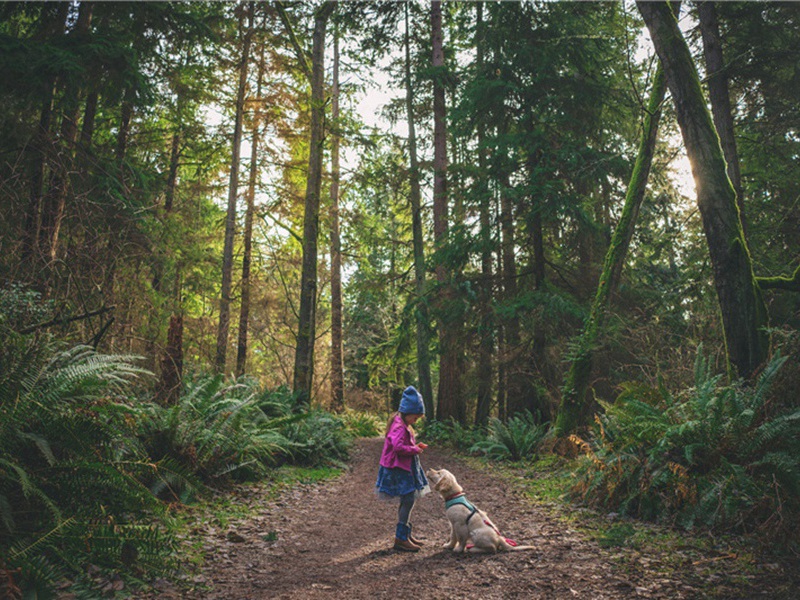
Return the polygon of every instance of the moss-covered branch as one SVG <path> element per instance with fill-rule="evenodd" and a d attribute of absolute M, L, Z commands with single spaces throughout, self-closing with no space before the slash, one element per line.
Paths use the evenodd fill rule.
<path fill-rule="evenodd" d="M 778 276 L 774 277 L 757 277 L 756 280 L 761 290 L 772 289 L 778 289 L 788 291 L 800 292 L 800 266 L 798 266 L 791 277 Z"/>
<path fill-rule="evenodd" d="M 604 326 L 605 318 L 611 299 L 617 288 L 625 258 L 628 250 L 643 199 L 655 149 L 660 111 L 667 85 L 663 70 L 659 62 L 653 82 L 653 87 L 644 120 L 642 134 L 621 217 L 615 229 L 605 258 L 603 270 L 588 321 L 578 341 L 578 345 L 565 380 L 555 427 L 558 435 L 566 435 L 586 423 L 591 414 L 590 400 L 587 396 L 591 374 L 594 351 Z"/>

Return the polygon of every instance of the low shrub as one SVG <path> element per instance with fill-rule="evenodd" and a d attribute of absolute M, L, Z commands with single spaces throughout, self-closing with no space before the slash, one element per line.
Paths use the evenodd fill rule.
<path fill-rule="evenodd" d="M 289 462 L 304 466 L 343 466 L 348 457 L 353 437 L 346 427 L 342 417 L 320 410 L 312 410 L 301 414 L 302 418 L 286 424 L 281 430 L 282 435 L 289 441 L 288 451 L 284 458 Z"/>
<path fill-rule="evenodd" d="M 538 423 L 536 419 L 528 410 L 523 413 L 513 416 L 505 423 L 495 418 L 490 421 L 488 438 L 475 443 L 470 449 L 471 452 L 480 453 L 494 459 L 515 461 L 536 459 L 539 446 L 549 429 L 549 423 Z"/>
<path fill-rule="evenodd" d="M 770 386 L 784 361 L 780 356 L 772 360 L 754 385 L 722 385 L 720 376 L 713 376 L 708 363 L 699 352 L 695 365 L 695 387 L 673 395 L 664 388 L 653 389 L 637 384 L 628 384 L 613 404 L 604 404 L 605 413 L 597 417 L 593 438 L 588 441 L 576 440 L 586 451 L 572 495 L 593 505 L 644 519 L 679 524 L 685 527 L 703 525 L 723 530 L 750 531 L 759 528 L 795 535 L 800 506 L 800 409 L 790 408 L 765 410 Z"/>
<path fill-rule="evenodd" d="M 153 403 L 143 403 L 137 407 L 138 437 L 145 451 L 157 466 L 148 482 L 153 493 L 170 500 L 188 501 L 205 484 L 223 485 L 232 481 L 254 480 L 265 475 L 267 466 L 291 451 L 292 444 L 280 433 L 283 426 L 302 417 L 291 413 L 281 394 L 264 390 L 252 379 L 244 378 L 228 384 L 222 376 L 199 376 L 187 383 L 183 393 L 174 405 L 164 406 Z"/>
<path fill-rule="evenodd" d="M 485 438 L 485 434 L 480 428 L 465 426 L 452 419 L 446 421 L 428 420 L 421 421 L 421 427 L 419 427 L 419 438 L 427 442 L 449 446 L 457 450 L 467 452 L 478 442 Z"/>
<path fill-rule="evenodd" d="M 354 410 L 347 409 L 339 415 L 347 431 L 355 438 L 374 437 L 384 434 L 385 424 L 382 419 L 373 414 Z"/>
<path fill-rule="evenodd" d="M 77 597 L 97 597 L 96 579 L 89 576 L 86 565 L 93 565 L 94 573 L 153 574 L 164 573 L 172 565 L 173 538 L 157 525 L 164 508 L 139 480 L 152 469 L 150 460 L 135 443 L 131 424 L 135 421 L 125 393 L 133 379 L 147 373 L 135 366 L 133 357 L 101 355 L 84 345 L 65 349 L 44 334 L 22 335 L 8 327 L 0 315 L 0 558 L 0 591 L 4 597 L 54 597 L 57 587 L 66 584 Z"/>

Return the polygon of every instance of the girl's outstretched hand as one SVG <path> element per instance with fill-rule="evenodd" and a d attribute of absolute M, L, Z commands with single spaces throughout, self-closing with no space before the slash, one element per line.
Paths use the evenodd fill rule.
<path fill-rule="evenodd" d="M 428 445 L 424 443 L 418 443 L 417 445 L 420 450 L 424 450 L 428 448 Z"/>

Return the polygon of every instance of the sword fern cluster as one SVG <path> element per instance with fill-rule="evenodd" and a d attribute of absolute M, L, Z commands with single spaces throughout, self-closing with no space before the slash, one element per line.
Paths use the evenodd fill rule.
<path fill-rule="evenodd" d="M 760 527 L 779 532 L 790 532 L 800 513 L 800 411 L 790 403 L 770 402 L 770 387 L 785 359 L 778 356 L 769 363 L 756 383 L 749 388 L 741 384 L 723 385 L 720 376 L 714 376 L 707 361 L 699 351 L 695 365 L 695 387 L 677 394 L 636 384 L 627 385 L 615 402 L 604 404 L 605 413 L 597 416 L 594 437 L 587 442 L 576 440 L 585 452 L 573 493 L 592 505 L 647 519 L 675 523 L 687 527 L 703 525 L 725 530 L 746 531 Z"/>

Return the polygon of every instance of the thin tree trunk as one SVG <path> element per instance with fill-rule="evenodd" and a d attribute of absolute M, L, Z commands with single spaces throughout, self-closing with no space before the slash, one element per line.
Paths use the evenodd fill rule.
<path fill-rule="evenodd" d="M 340 176 L 339 151 L 340 147 L 339 118 L 339 36 L 337 27 L 334 33 L 333 76 L 332 91 L 332 107 L 331 118 L 335 128 L 332 138 L 331 161 L 331 301 L 331 402 L 333 410 L 340 411 L 345 409 L 344 398 L 343 333 L 342 314 L 341 251 L 339 216 L 339 190 Z"/>
<path fill-rule="evenodd" d="M 444 62 L 441 2 L 434 0 L 431 4 L 431 24 L 433 53 L 434 87 L 433 97 L 434 125 L 433 141 L 434 151 L 433 165 L 434 169 L 433 199 L 434 233 L 436 245 L 441 248 L 447 243 L 448 231 L 447 154 L 447 142 L 444 73 L 445 69 Z M 463 424 L 464 420 L 463 400 L 461 392 L 460 361 L 458 356 L 460 348 L 456 332 L 460 311 L 454 307 L 455 296 L 450 277 L 444 265 L 440 262 L 436 268 L 436 275 L 439 286 L 438 309 L 440 358 L 439 381 L 436 416 L 440 421 L 452 418 Z"/>
<path fill-rule="evenodd" d="M 430 367 L 430 319 L 428 307 L 424 247 L 424 236 L 422 222 L 420 171 L 417 148 L 416 126 L 414 114 L 414 94 L 411 82 L 410 30 L 409 8 L 406 3 L 405 8 L 405 63 L 406 111 L 408 124 L 410 176 L 410 201 L 412 212 L 412 229 L 414 260 L 416 300 L 416 340 L 418 388 L 423 397 L 433 401 L 433 391 Z"/>
<path fill-rule="evenodd" d="M 528 408 L 524 395 L 524 382 L 520 364 L 521 342 L 519 318 L 515 308 L 506 319 L 504 325 L 504 349 L 502 358 L 506 377 L 506 416 L 510 417 Z M 500 217 L 502 237 L 501 244 L 502 261 L 503 301 L 508 306 L 513 306 L 518 293 L 516 256 L 515 255 L 514 206 L 510 195 L 510 185 L 507 174 L 503 173 L 501 184 L 501 213 Z"/>
<path fill-rule="evenodd" d="M 236 105 L 229 187 L 222 265 L 222 281 L 220 299 L 220 310 L 216 349 L 215 366 L 216 372 L 221 373 L 225 372 L 229 329 L 233 263 L 233 252 L 236 224 L 236 206 L 237 202 L 243 115 L 246 90 L 248 66 L 251 42 L 253 33 L 254 3 L 250 2 L 248 13 L 248 24 L 243 36 L 242 56 L 239 68 L 239 77 L 236 100 Z"/>
<path fill-rule="evenodd" d="M 180 125 L 179 123 L 176 130 L 173 134 L 171 142 L 170 161 L 168 176 L 166 185 L 164 210 L 168 213 L 172 211 L 177 183 L 177 179 L 180 157 L 180 152 L 181 136 Z"/>
<path fill-rule="evenodd" d="M 544 290 L 546 282 L 544 244 L 544 234 L 542 220 L 542 204 L 538 200 L 538 206 L 535 206 L 530 225 L 530 240 L 533 251 L 533 264 L 534 288 L 538 293 Z M 533 326 L 531 358 L 533 362 L 531 366 L 534 376 L 538 373 L 542 378 L 546 371 L 545 358 L 546 337 L 544 324 L 542 318 L 537 318 Z M 526 383 L 527 409 L 542 421 L 549 421 L 551 417 L 551 409 L 546 395 L 541 387 L 532 379 Z"/>
<path fill-rule="evenodd" d="M 126 93 L 121 106 L 120 126 L 117 137 L 117 142 L 115 154 L 118 163 L 122 164 L 126 156 L 128 144 L 128 139 L 133 112 L 133 107 L 131 102 L 128 97 L 128 91 Z"/>
<path fill-rule="evenodd" d="M 492 304 L 493 260 L 492 254 L 491 199 L 487 177 L 488 169 L 485 145 L 485 126 L 482 120 L 478 125 L 478 151 L 480 207 L 481 267 L 479 343 L 477 373 L 478 385 L 475 418 L 475 425 L 485 425 L 489 419 L 493 389 L 493 373 L 492 356 L 494 349 L 495 337 Z M 484 51 L 485 27 L 483 17 L 483 3 L 479 1 L 476 5 L 476 59 L 479 76 L 484 74 Z"/>
<path fill-rule="evenodd" d="M 712 114 L 716 130 L 719 136 L 727 167 L 727 172 L 735 191 L 745 239 L 747 239 L 747 223 L 745 211 L 738 153 L 734 133 L 734 124 L 729 92 L 728 79 L 725 68 L 715 1 L 703 1 L 698 3 L 698 16 L 703 43 L 706 66 L 706 75 Z"/>
<path fill-rule="evenodd" d="M 416 126 L 413 107 L 414 97 L 411 81 L 410 30 L 409 8 L 405 3 L 405 64 L 406 110 L 408 125 L 408 134 L 410 175 L 410 201 L 412 213 L 412 225 L 416 302 L 416 338 L 418 389 L 423 398 L 433 402 L 433 392 L 430 368 L 430 318 L 428 309 L 424 247 L 424 237 L 422 223 L 420 172 L 417 149 Z"/>
<path fill-rule="evenodd" d="M 251 290 L 251 270 L 253 226 L 255 214 L 255 194 L 258 175 L 258 160 L 260 141 L 260 132 L 262 108 L 262 88 L 264 72 L 264 45 L 262 42 L 258 69 L 256 99 L 257 106 L 255 112 L 253 124 L 251 148 L 251 156 L 244 230 L 242 267 L 240 315 L 237 342 L 237 352 L 236 375 L 241 377 L 246 371 Z"/>
<path fill-rule="evenodd" d="M 501 320 L 497 327 L 497 351 L 500 358 L 497 362 L 497 404 L 498 418 L 504 423 L 507 418 L 507 373 L 506 362 L 503 357 L 506 352 L 506 340 L 505 325 Z M 502 212 L 500 200 L 503 195 L 497 195 L 494 208 L 496 227 L 496 238 L 500 241 L 495 248 L 495 257 L 498 280 L 502 285 L 505 279 L 504 266 L 504 239 L 501 216 Z M 505 293 L 501 290 L 500 294 Z"/>
<path fill-rule="evenodd" d="M 299 315 L 293 379 L 293 391 L 297 405 L 310 403 L 313 379 L 317 289 L 317 244 L 322 173 L 324 102 L 324 46 L 327 21 L 335 6 L 334 2 L 326 2 L 316 11 L 313 38 L 311 76 L 311 128 L 308 172 L 304 211 L 303 250 Z"/>
<path fill-rule="evenodd" d="M 89 150 L 91 145 L 94 130 L 94 126 L 98 101 L 98 94 L 95 90 L 87 96 L 82 124 L 80 140 L 81 147 L 84 152 Z"/>
<path fill-rule="evenodd" d="M 558 434 L 564 436 L 587 424 L 592 413 L 592 402 L 589 392 L 593 359 L 598 339 L 602 334 L 606 316 L 612 297 L 616 292 L 627 253 L 644 196 L 657 140 L 657 131 L 661 113 L 661 107 L 666 91 L 666 82 L 663 69 L 659 62 L 654 79 L 649 102 L 644 116 L 643 129 L 634 166 L 620 219 L 614 231 L 605 259 L 603 269 L 588 320 L 580 337 L 565 380 L 555 426 Z"/>
<path fill-rule="evenodd" d="M 722 149 L 704 98 L 698 75 L 687 44 L 667 3 L 636 2 L 650 33 L 657 53 L 664 67 L 667 83 L 675 104 L 678 121 L 691 165 L 697 192 L 697 200 L 709 249 L 714 281 L 718 297 L 731 376 L 751 377 L 767 357 L 770 339 L 764 329 L 768 323 L 768 313 L 753 273 L 750 253 L 743 233 L 735 192 L 728 177 Z"/>
<path fill-rule="evenodd" d="M 55 82 L 54 80 L 48 85 L 45 98 L 43 101 L 37 130 L 32 143 L 32 150 L 35 155 L 33 173 L 31 179 L 31 189 L 26 216 L 22 258 L 24 263 L 40 249 L 42 198 L 42 193 L 46 169 L 48 150 L 52 143 L 50 136 Z"/>
<path fill-rule="evenodd" d="M 40 241 L 41 254 L 48 263 L 52 263 L 57 255 L 60 230 L 65 212 L 67 195 L 73 163 L 78 130 L 77 123 L 80 112 L 80 86 L 74 82 L 65 89 L 63 104 L 58 163 L 52 175 L 47 193 L 43 199 L 41 213 Z M 89 33 L 94 3 L 83 1 L 80 5 L 78 18 L 73 35 L 81 36 Z"/>
<path fill-rule="evenodd" d="M 172 314 L 170 318 L 167 339 L 167 344 L 161 362 L 161 375 L 157 395 L 159 402 L 166 405 L 171 405 L 176 403 L 180 395 L 182 379 L 183 355 L 182 347 L 183 329 L 183 316 L 179 314 Z"/>

